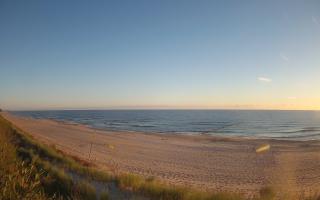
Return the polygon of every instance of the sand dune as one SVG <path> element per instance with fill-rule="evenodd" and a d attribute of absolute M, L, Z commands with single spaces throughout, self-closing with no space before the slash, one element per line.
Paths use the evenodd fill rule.
<path fill-rule="evenodd" d="M 99 131 L 80 125 L 62 123 L 49 120 L 40 120 L 19 117 L 6 113 L 1 114 L 20 128 L 28 132 L 38 140 L 49 144 L 53 144 L 59 149 L 67 153 L 93 162 L 97 167 L 116 172 L 131 172 L 148 177 L 153 176 L 173 184 L 188 185 L 203 189 L 225 190 L 243 193 L 250 195 L 255 193 L 263 186 L 273 186 L 282 191 L 312 193 L 320 189 L 320 142 L 316 141 L 302 142 L 268 140 L 260 139 L 230 138 L 225 138 L 202 135 L 198 136 L 178 135 L 173 134 L 169 135 L 129 132 Z M 270 144 L 270 150 L 263 153 L 256 153 L 256 148 L 263 144 Z M 90 155 L 91 145 L 92 150 Z"/>

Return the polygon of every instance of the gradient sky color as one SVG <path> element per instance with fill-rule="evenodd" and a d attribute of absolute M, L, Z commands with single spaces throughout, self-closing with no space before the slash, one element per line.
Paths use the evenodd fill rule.
<path fill-rule="evenodd" d="M 0 107 L 7 109 L 92 109 L 135 108 L 189 108 L 212 109 L 320 109 L 320 0 L 273 0 L 266 1 L 248 0 L 241 1 L 231 0 L 187 0 L 105 1 L 22 1 L 1 0 L 0 8 Z"/>

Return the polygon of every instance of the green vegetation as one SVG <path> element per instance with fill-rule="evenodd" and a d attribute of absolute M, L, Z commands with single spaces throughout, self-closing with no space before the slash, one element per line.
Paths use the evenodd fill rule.
<path fill-rule="evenodd" d="M 123 190 L 142 195 L 151 199 L 176 200 L 241 200 L 246 198 L 238 194 L 218 192 L 220 193 L 215 193 L 200 191 L 186 187 L 176 186 L 166 184 L 157 180 L 152 177 L 146 179 L 136 175 L 130 174 L 122 174 L 117 176 L 113 176 L 105 172 L 100 171 L 94 168 L 89 163 L 78 158 L 67 155 L 53 147 L 38 143 L 26 133 L 16 127 L 0 116 L 0 199 L 6 200 L 17 199 L 35 200 L 50 199 L 82 199 L 89 200 L 98 198 L 102 200 L 110 199 L 109 193 L 103 191 L 98 197 L 95 188 L 90 184 L 90 180 L 92 180 L 106 183 L 115 182 L 118 187 Z M 269 187 L 265 187 L 260 190 L 260 196 L 255 199 L 260 200 L 270 200 L 275 199 L 275 193 L 273 189 Z M 301 199 L 314 200 L 319 200 L 320 196 L 316 195 L 312 197 Z M 83 178 L 77 181 L 73 180 L 72 173 Z"/>
<path fill-rule="evenodd" d="M 81 182 L 78 183 L 75 188 L 75 192 L 74 197 L 75 195 L 76 199 L 93 200 L 97 199 L 96 194 L 95 188 L 86 182 L 81 181 Z"/>
<path fill-rule="evenodd" d="M 260 191 L 260 199 L 263 200 L 271 200 L 275 198 L 275 193 L 273 189 L 274 188 L 268 187 L 263 187 L 265 188 L 261 188 Z"/>
<path fill-rule="evenodd" d="M 157 199 L 180 200 L 241 200 L 245 198 L 240 195 L 231 193 L 222 193 L 224 192 L 214 193 L 206 192 L 179 186 L 168 185 L 153 179 L 154 178 L 148 179 L 144 179 L 139 176 L 130 174 L 124 174 L 116 178 L 119 187 L 121 188 L 138 192 L 153 199 Z"/>
<path fill-rule="evenodd" d="M 0 131 L 0 199 L 8 200 L 13 199 L 34 199 L 39 200 L 48 198 L 44 193 L 43 189 L 40 182 L 40 173 L 31 165 L 27 165 L 19 160 L 16 155 L 16 147 L 12 144 L 13 138 L 12 131 L 9 126 L 5 124 L 3 119 L 0 117 L 0 124 L 1 122 Z"/>
<path fill-rule="evenodd" d="M 100 200 L 109 200 L 109 194 L 106 192 L 102 192 L 100 195 Z"/>
<path fill-rule="evenodd" d="M 101 173 L 79 164 L 74 160 L 60 153 L 53 148 L 37 143 L 30 137 L 19 130 L 14 128 L 10 123 L 1 117 L 0 118 L 0 199 L 14 200 L 19 199 L 34 200 L 47 199 L 96 199 L 96 193 L 94 188 L 89 183 L 82 181 L 78 183 L 73 181 L 70 175 L 66 174 L 66 169 L 76 169 L 78 173 L 85 174 L 87 178 L 96 177 L 105 180 L 107 176 L 99 176 Z"/>

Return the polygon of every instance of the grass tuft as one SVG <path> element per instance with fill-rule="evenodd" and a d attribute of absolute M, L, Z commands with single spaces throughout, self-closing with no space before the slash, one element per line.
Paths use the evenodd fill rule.
<path fill-rule="evenodd" d="M 259 192 L 260 194 L 260 199 L 263 200 L 273 200 L 275 197 L 275 193 L 273 189 L 274 188 L 268 187 L 265 187 L 261 188 Z"/>
<path fill-rule="evenodd" d="M 88 183 L 83 181 L 82 181 L 78 183 L 77 183 L 74 188 L 73 197 L 75 199 L 91 200 L 95 200 L 97 199 L 96 195 L 96 191 L 95 188 Z"/>
<path fill-rule="evenodd" d="M 100 200 L 109 200 L 110 198 L 109 199 L 109 194 L 106 192 L 102 192 L 100 195 Z"/>

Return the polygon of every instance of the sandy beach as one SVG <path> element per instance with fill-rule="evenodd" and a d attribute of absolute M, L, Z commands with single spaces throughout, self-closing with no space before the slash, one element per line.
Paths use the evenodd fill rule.
<path fill-rule="evenodd" d="M 207 190 L 224 190 L 243 193 L 247 195 L 255 194 L 261 187 L 268 186 L 276 187 L 278 191 L 294 193 L 314 193 L 320 189 L 320 141 L 303 142 L 240 138 L 235 137 L 229 138 L 199 135 L 153 134 L 133 132 L 123 132 L 95 130 L 82 125 L 62 123 L 50 120 L 25 118 L 12 115 L 8 113 L 1 114 L 18 127 L 32 135 L 37 140 L 50 145 L 54 145 L 59 149 L 69 154 L 91 162 L 99 168 L 112 171 L 116 173 L 123 172 L 129 172 L 148 177 L 152 176 L 173 184 L 185 185 Z M 263 153 L 256 153 L 255 149 L 262 144 L 270 144 L 270 150 Z"/>

